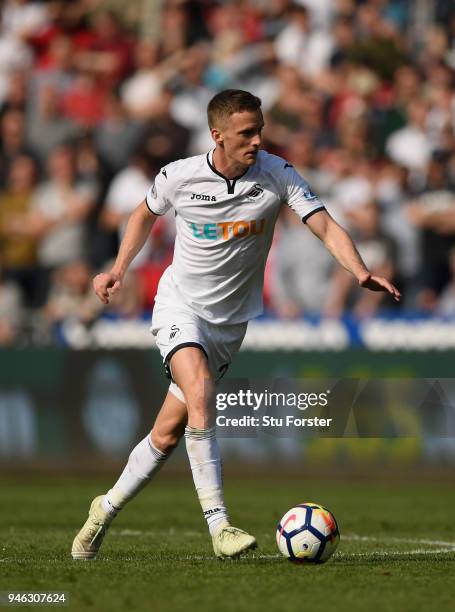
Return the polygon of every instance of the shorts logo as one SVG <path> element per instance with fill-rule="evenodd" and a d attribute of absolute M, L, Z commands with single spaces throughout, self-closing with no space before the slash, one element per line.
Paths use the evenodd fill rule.
<path fill-rule="evenodd" d="M 247 198 L 252 199 L 259 199 L 263 196 L 264 192 L 264 190 L 262 186 L 258 183 L 256 183 L 253 187 L 246 195 Z"/>
<path fill-rule="evenodd" d="M 195 193 L 193 192 L 191 196 L 190 200 L 195 200 L 210 201 L 214 202 L 218 200 L 215 196 L 211 196 L 206 194 L 201 194 Z"/>
<path fill-rule="evenodd" d="M 169 336 L 169 341 L 171 341 L 177 337 L 180 334 L 181 330 L 176 325 L 172 325 L 171 328 L 171 332 Z"/>
<path fill-rule="evenodd" d="M 245 220 L 202 224 L 190 223 L 194 238 L 203 239 L 215 240 L 220 236 L 224 241 L 233 238 L 243 238 L 249 235 L 258 235 L 264 233 L 266 219 L 254 220 L 249 221 Z"/>

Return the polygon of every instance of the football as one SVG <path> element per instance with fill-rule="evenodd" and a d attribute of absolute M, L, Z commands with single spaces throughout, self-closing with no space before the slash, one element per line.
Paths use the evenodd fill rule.
<path fill-rule="evenodd" d="M 324 563 L 333 555 L 339 543 L 340 535 L 336 519 L 331 512 L 319 504 L 308 502 L 292 507 L 282 518 L 277 527 L 276 538 L 278 547 L 281 553 L 292 562 L 301 563 Z"/>

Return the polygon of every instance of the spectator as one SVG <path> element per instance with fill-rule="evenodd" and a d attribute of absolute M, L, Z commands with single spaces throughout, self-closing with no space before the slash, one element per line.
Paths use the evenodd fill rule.
<path fill-rule="evenodd" d="M 96 149 L 94 138 L 90 133 L 85 133 L 74 141 L 75 163 L 76 174 L 82 183 L 90 187 L 97 197 L 102 188 L 102 181 L 104 174 L 104 170 Z"/>
<path fill-rule="evenodd" d="M 250 34 L 245 26 L 245 15 L 248 11 L 247 7 L 243 7 L 243 11 L 232 5 L 221 5 L 212 11 L 210 18 L 210 29 L 213 36 L 213 41 L 211 47 L 211 61 L 206 74 L 207 84 L 216 89 L 220 89 L 238 86 L 241 82 L 245 82 L 245 87 L 249 87 L 248 80 L 254 77 L 260 69 L 262 62 L 272 57 L 273 49 L 271 45 L 261 44 L 259 40 L 247 45 L 247 38 Z M 255 38 L 260 36 L 258 31 Z"/>
<path fill-rule="evenodd" d="M 62 98 L 62 107 L 64 115 L 81 127 L 84 128 L 92 128 L 99 124 L 105 115 L 106 93 L 99 87 L 95 77 L 88 71 L 86 72 L 80 71 L 75 76 L 74 80 Z"/>
<path fill-rule="evenodd" d="M 337 66 L 345 62 L 349 59 L 353 47 L 355 42 L 355 31 L 353 19 L 348 16 L 340 14 L 335 20 L 332 27 L 333 46 L 330 53 L 329 64 L 332 66 Z"/>
<path fill-rule="evenodd" d="M 156 108 L 160 106 L 160 96 L 162 92 L 164 73 L 164 69 L 158 64 L 159 49 L 157 44 L 147 40 L 142 40 L 137 43 L 135 50 L 135 71 L 123 84 L 121 88 L 121 100 L 127 112 L 132 119 L 143 121 L 156 115 Z"/>
<path fill-rule="evenodd" d="M 134 209 L 144 198 L 152 181 L 153 171 L 148 156 L 142 152 L 138 152 L 133 157 L 129 165 L 122 170 L 116 175 L 111 183 L 105 199 L 105 204 L 100 217 L 100 223 L 105 229 L 118 232 L 119 241 L 123 236 L 128 218 Z M 143 265 L 149 259 L 151 245 L 149 240 L 142 250 L 136 257 L 132 264 L 133 268 Z"/>
<path fill-rule="evenodd" d="M 355 216 L 351 217 L 351 225 L 357 236 L 356 244 L 360 254 L 373 275 L 379 275 L 386 274 L 388 278 L 393 278 L 395 271 L 396 247 L 392 239 L 383 234 L 380 227 L 379 209 L 375 203 L 371 202 L 355 209 Z M 369 317 L 376 313 L 383 299 L 383 295 L 376 292 L 370 292 L 366 297 L 351 275 L 343 268 L 337 267 L 331 279 L 326 302 L 324 308 L 324 313 L 328 316 L 340 317 L 345 310 L 351 310 L 355 317 Z"/>
<path fill-rule="evenodd" d="M 50 82 L 46 85 L 43 85 L 38 91 L 38 98 L 35 104 L 31 107 L 29 115 L 27 131 L 28 141 L 35 152 L 42 167 L 45 168 L 46 162 L 50 154 L 56 147 L 72 141 L 80 134 L 81 128 L 68 118 L 62 114 L 58 91 Z"/>
<path fill-rule="evenodd" d="M 275 39 L 275 49 L 278 60 L 283 64 L 291 66 L 298 70 L 301 68 L 302 61 L 308 46 L 308 39 L 311 34 L 309 15 L 307 9 L 303 6 L 295 4 L 289 8 L 288 17 L 288 22 Z"/>
<path fill-rule="evenodd" d="M 74 77 L 73 63 L 74 47 L 71 38 L 63 33 L 55 37 L 50 43 L 47 53 L 39 65 L 32 78 L 32 89 L 33 95 L 39 97 L 41 88 L 51 86 L 58 94 L 59 99 L 66 93 L 73 83 Z"/>
<path fill-rule="evenodd" d="M 31 202 L 37 176 L 37 169 L 33 159 L 24 155 L 20 155 L 13 160 L 10 169 L 6 189 L 0 193 L 0 248 L 4 278 L 13 282 L 20 287 L 27 306 L 35 306 L 40 303 L 41 299 L 39 292 L 39 276 L 36 268 L 37 262 L 37 240 L 32 236 L 23 235 L 23 219 L 31 213 Z"/>
<path fill-rule="evenodd" d="M 318 157 L 315 139 L 315 135 L 308 131 L 299 131 L 290 137 L 287 148 L 285 152 L 285 157 L 308 182 L 315 193 L 322 198 L 329 196 L 333 188 L 333 175 L 322 166 Z"/>
<path fill-rule="evenodd" d="M 403 308 L 415 309 L 419 282 L 418 277 L 421 266 L 421 252 L 420 231 L 414 224 L 410 223 L 407 214 L 407 206 L 410 196 L 408 181 L 410 171 L 390 162 L 384 164 L 379 170 L 376 177 L 374 186 L 376 196 L 381 213 L 381 226 L 385 234 L 391 237 L 395 242 L 397 249 L 396 271 L 398 284 L 403 287 Z"/>
<path fill-rule="evenodd" d="M 76 176 L 74 153 L 69 147 L 62 146 L 55 149 L 51 154 L 48 161 L 48 167 L 49 179 L 37 187 L 33 200 L 35 215 L 34 222 L 37 227 L 40 238 L 39 251 L 39 258 L 42 265 L 53 268 L 78 259 L 83 259 L 85 248 L 84 236 L 85 232 L 85 221 L 94 203 L 95 193 L 92 185 L 79 180 Z"/>
<path fill-rule="evenodd" d="M 449 253 L 449 259 L 450 279 L 449 281 L 442 291 L 439 301 L 436 308 L 436 313 L 442 316 L 455 318 L 455 247 L 452 247 Z"/>
<path fill-rule="evenodd" d="M 20 291 L 17 285 L 11 281 L 5 281 L 2 277 L 2 271 L 0 265 L 0 347 L 2 348 L 14 345 L 19 340 L 21 327 L 23 320 L 23 309 L 21 295 Z"/>
<path fill-rule="evenodd" d="M 26 112 L 27 98 L 28 72 L 21 70 L 17 71 L 13 71 L 9 73 L 7 90 L 2 105 L 1 103 L 0 115 L 9 110 L 16 110 L 20 112 Z"/>
<path fill-rule="evenodd" d="M 177 83 L 178 90 L 171 106 L 171 115 L 175 122 L 191 131 L 191 136 L 188 153 L 192 155 L 199 154 L 210 149 L 212 142 L 210 135 L 207 129 L 205 112 L 201 112 L 201 109 L 205 109 L 214 92 L 207 87 L 204 81 L 204 75 L 208 62 L 207 50 L 204 46 L 200 45 L 188 50 L 182 63 L 180 78 Z"/>
<path fill-rule="evenodd" d="M 271 146 L 276 148 L 278 152 L 287 145 L 292 134 L 302 129 L 301 108 L 302 110 L 304 95 L 304 84 L 296 69 L 290 66 L 278 66 L 277 70 L 278 84 L 278 94 L 275 102 L 268 111 L 266 118 L 266 124 L 264 134 L 266 140 Z"/>
<path fill-rule="evenodd" d="M 280 232 L 274 252 L 274 265 L 272 269 L 271 288 L 271 304 L 279 316 L 283 318 L 295 318 L 304 314 L 314 314 L 320 311 L 321 305 L 325 303 L 333 266 L 333 259 L 320 241 L 313 236 L 306 228 L 302 228 L 302 223 L 298 216 L 292 211 L 284 210 L 281 219 Z M 311 261 L 311 265 L 306 264 Z"/>
<path fill-rule="evenodd" d="M 3 103 L 7 96 L 9 84 L 9 75 L 15 71 L 27 71 L 33 66 L 33 55 L 31 50 L 24 42 L 6 34 L 4 32 L 0 34 L 0 104 Z"/>
<path fill-rule="evenodd" d="M 112 93 L 106 99 L 104 106 L 104 116 L 95 129 L 94 134 L 94 141 L 100 158 L 111 176 L 119 171 L 126 166 L 133 153 L 136 149 L 143 135 L 144 128 L 144 124 L 129 119 L 119 98 L 116 94 Z M 122 146 L 117 145 L 121 142 Z"/>
<path fill-rule="evenodd" d="M 15 158 L 23 154 L 33 156 L 26 138 L 25 121 L 25 117 L 22 111 L 12 109 L 7 111 L 0 119 L 0 185 L 5 185 L 11 165 Z"/>
<path fill-rule="evenodd" d="M 310 25 L 310 16 L 307 9 L 300 5 L 292 5 L 289 12 L 289 24 L 280 32 L 275 41 L 275 49 L 278 59 L 284 64 L 296 68 L 304 76 L 315 78 L 328 64 L 334 49 L 333 38 L 325 30 L 312 29 Z"/>
<path fill-rule="evenodd" d="M 275 39 L 280 32 L 285 28 L 288 22 L 288 11 L 291 4 L 291 0 L 270 0 L 272 1 L 263 2 L 262 6 L 263 14 L 263 29 L 265 37 L 271 40 Z"/>
<path fill-rule="evenodd" d="M 48 290 L 49 276 L 53 269 L 73 261 L 83 258 L 86 248 L 86 220 L 94 202 L 93 188 L 79 180 L 75 176 L 74 153 L 70 148 L 62 146 L 52 151 L 48 163 L 49 179 L 37 187 L 32 198 L 31 211 L 17 217 L 16 233 L 25 238 L 33 238 L 38 240 L 38 261 L 41 267 L 42 291 L 44 300 Z"/>
<path fill-rule="evenodd" d="M 161 16 L 161 35 L 160 39 L 161 45 L 161 53 L 164 58 L 167 58 L 186 49 L 190 45 L 189 32 L 189 15 L 185 8 L 181 3 L 170 2 L 165 4 Z"/>
<path fill-rule="evenodd" d="M 418 298 L 418 302 L 421 308 L 432 311 L 436 306 L 438 297 L 444 287 L 449 281 L 449 254 L 455 243 L 455 227 L 450 222 L 455 216 L 455 198 L 452 185 L 447 172 L 445 156 L 435 153 L 430 161 L 425 182 L 417 196 L 407 209 L 408 217 L 415 226 L 420 228 L 422 264 L 419 274 L 420 280 L 420 292 Z"/>
<path fill-rule="evenodd" d="M 131 68 L 132 60 L 132 43 L 123 31 L 120 21 L 113 11 L 99 12 L 95 17 L 91 33 L 91 38 L 86 47 L 78 51 L 75 56 L 75 65 L 84 73 L 88 73 L 95 77 L 99 88 L 107 92 L 117 86 L 119 82 L 125 78 Z"/>
<path fill-rule="evenodd" d="M 342 149 L 337 149 L 333 154 L 331 167 L 333 174 L 333 186 L 330 197 L 329 206 L 330 211 L 338 222 L 353 231 L 355 237 L 355 223 L 357 211 L 362 211 L 362 208 L 372 203 L 374 196 L 374 191 L 372 181 L 372 172 L 370 167 L 366 160 L 361 158 L 359 159 L 354 157 Z"/>
<path fill-rule="evenodd" d="M 406 110 L 413 100 L 419 97 L 421 89 L 421 76 L 416 67 L 411 64 L 407 63 L 399 66 L 396 70 L 393 79 L 393 84 L 392 88 L 382 87 L 370 111 L 370 119 L 371 121 L 370 132 L 375 144 L 378 155 L 384 156 L 386 144 L 389 138 L 392 134 L 406 125 Z"/>
<path fill-rule="evenodd" d="M 101 309 L 99 304 L 93 294 L 91 283 L 92 272 L 84 261 L 74 261 L 56 269 L 52 275 L 52 282 L 49 294 L 44 310 L 45 317 L 52 325 L 68 319 L 88 324 L 96 318 Z"/>
<path fill-rule="evenodd" d="M 173 95 L 169 89 L 162 92 L 160 108 L 155 117 L 147 122 L 143 135 L 143 147 L 156 167 L 159 168 L 175 160 L 187 156 L 190 145 L 191 131 L 185 125 L 181 125 L 172 115 Z"/>
<path fill-rule="evenodd" d="M 386 151 L 393 161 L 410 169 L 419 173 L 424 173 L 428 164 L 431 153 L 431 147 L 428 135 L 426 129 L 426 122 L 428 109 L 426 103 L 421 99 L 416 99 L 411 101 L 407 110 L 407 125 L 393 133 L 389 138 L 386 144 Z"/>
<path fill-rule="evenodd" d="M 2 26 L 4 32 L 18 39 L 26 40 L 30 39 L 42 28 L 49 22 L 50 15 L 48 4 L 41 2 L 37 2 L 26 0 L 7 0 L 2 9 Z"/>

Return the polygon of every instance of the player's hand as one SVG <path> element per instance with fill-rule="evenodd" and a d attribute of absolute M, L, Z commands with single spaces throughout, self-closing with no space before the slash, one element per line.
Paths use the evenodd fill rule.
<path fill-rule="evenodd" d="M 102 303 L 107 304 L 109 303 L 110 299 L 121 287 L 121 279 L 119 275 L 112 273 L 99 273 L 93 280 L 93 287 L 96 294 Z"/>
<path fill-rule="evenodd" d="M 369 274 L 359 280 L 359 285 L 372 291 L 379 291 L 388 292 L 396 301 L 400 301 L 401 294 L 396 287 L 385 278 Z"/>

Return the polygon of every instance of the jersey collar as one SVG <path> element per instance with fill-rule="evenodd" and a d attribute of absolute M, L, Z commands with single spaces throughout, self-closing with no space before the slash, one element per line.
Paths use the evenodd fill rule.
<path fill-rule="evenodd" d="M 224 179 L 227 185 L 228 194 L 233 194 L 234 192 L 236 181 L 243 177 L 249 171 L 250 167 L 247 167 L 245 171 L 240 175 L 232 179 L 230 179 L 217 170 L 213 164 L 213 158 L 214 148 L 208 152 L 206 157 L 208 165 L 213 172 L 219 176 Z"/>

